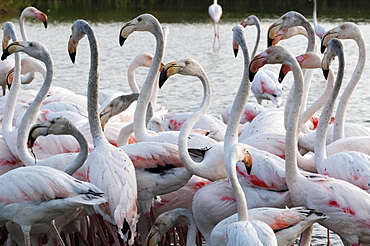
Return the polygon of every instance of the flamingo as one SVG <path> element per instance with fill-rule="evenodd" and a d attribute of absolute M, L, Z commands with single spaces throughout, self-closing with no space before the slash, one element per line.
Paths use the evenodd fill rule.
<path fill-rule="evenodd" d="M 217 38 L 219 46 L 220 49 L 220 35 L 219 31 L 220 19 L 222 15 L 222 8 L 217 2 L 217 0 L 215 0 L 212 2 L 214 3 L 210 5 L 208 9 L 208 12 L 212 20 L 212 22 L 214 29 L 214 35 L 213 48 L 215 48 L 215 44 Z"/>
<path fill-rule="evenodd" d="M 226 231 L 227 245 L 277 245 L 277 240 L 272 228 L 262 221 L 249 221 L 247 200 L 245 199 L 245 195 L 239 182 L 237 177 L 236 162 L 240 161 L 244 163 L 248 171 L 252 164 L 251 156 L 244 146 L 240 144 L 236 144 L 229 148 L 229 152 L 225 154 L 225 162 L 227 169 L 229 179 L 236 198 L 238 218 L 238 221 L 228 225 Z"/>
<path fill-rule="evenodd" d="M 30 238 L 30 231 L 33 224 L 38 223 L 46 223 L 53 231 L 58 239 L 60 246 L 64 244 L 53 222 L 55 218 L 73 210 L 82 205 L 95 205 L 103 203 L 107 200 L 101 196 L 104 192 L 91 183 L 80 181 L 67 174 L 62 171 L 46 166 L 30 166 L 26 167 L 21 167 L 10 171 L 0 176 L 0 182 L 2 186 L 8 188 L 1 191 L 1 195 L 0 218 L 1 222 L 12 221 L 21 225 L 24 235 L 25 241 L 25 245 L 31 245 Z"/>
<path fill-rule="evenodd" d="M 346 136 L 344 132 L 345 118 L 349 100 L 357 84 L 360 79 L 364 69 L 366 60 L 366 48 L 365 41 L 363 37 L 361 29 L 354 23 L 346 22 L 326 32 L 322 40 L 321 47 L 322 53 L 325 49 L 325 46 L 328 41 L 333 38 L 346 39 L 353 39 L 356 43 L 358 47 L 359 51 L 359 55 L 356 66 L 355 70 L 352 75 L 350 80 L 347 85 L 342 95 L 338 104 L 338 109 L 335 115 L 334 130 L 334 140 L 337 140 Z"/>
<path fill-rule="evenodd" d="M 182 208 L 177 208 L 172 210 L 165 212 L 159 215 L 153 225 L 146 239 L 146 244 L 149 246 L 153 246 L 158 245 L 158 243 L 161 239 L 162 235 L 168 231 L 175 223 L 179 217 L 185 217 L 188 221 L 189 224 L 187 234 L 186 245 L 191 246 L 196 246 L 196 235 L 197 231 L 196 224 L 194 218 L 192 214 L 188 209 Z"/>
<path fill-rule="evenodd" d="M 134 116 L 133 127 L 134 132 L 137 142 L 146 141 L 152 141 L 167 142 L 177 144 L 177 141 L 179 133 L 175 131 L 160 132 L 152 137 L 146 130 L 146 126 L 145 122 L 146 118 L 146 112 L 155 81 L 155 78 L 164 54 L 164 49 L 166 40 L 164 38 L 161 26 L 158 20 L 153 16 L 149 14 L 142 14 L 124 25 L 120 32 L 120 42 L 121 47 L 130 34 L 135 31 L 147 31 L 151 33 L 155 36 L 157 43 L 156 49 L 153 61 L 143 86 L 142 86 Z M 217 141 L 199 134 L 191 133 L 189 140 L 189 147 L 204 147 L 216 142 Z"/>
<path fill-rule="evenodd" d="M 327 29 L 323 25 L 319 25 L 317 21 L 317 0 L 313 0 L 314 4 L 313 9 L 313 13 L 312 17 L 315 33 L 320 39 L 322 39 L 324 34 L 326 33 Z"/>
<path fill-rule="evenodd" d="M 303 206 L 326 215 L 330 218 L 318 222 L 322 225 L 339 235 L 344 245 L 352 245 L 370 242 L 369 225 L 366 223 L 368 215 L 368 204 L 370 201 L 370 195 L 358 187 L 345 181 L 324 176 L 319 176 L 305 177 L 300 174 L 297 165 L 296 155 L 297 141 L 297 125 L 300 108 L 303 96 L 303 76 L 297 61 L 291 53 L 286 49 L 280 46 L 272 46 L 260 54 L 251 62 L 250 71 L 251 76 L 264 64 L 287 64 L 291 66 L 293 73 L 295 86 L 292 107 L 288 119 L 286 139 L 286 179 L 292 201 L 295 206 Z"/>
<path fill-rule="evenodd" d="M 252 83 L 251 90 L 256 98 L 258 103 L 261 104 L 263 100 L 270 100 L 279 107 L 281 105 L 281 101 L 283 94 L 282 89 L 282 85 L 278 82 L 277 78 L 278 78 L 276 74 L 271 71 L 264 71 L 260 70 L 256 75 Z M 250 15 L 244 20 L 240 23 L 244 28 L 248 25 L 255 25 L 257 29 L 257 36 L 255 45 L 251 55 L 251 57 L 254 57 L 256 53 L 260 39 L 260 23 L 258 18 L 254 15 Z"/>
<path fill-rule="evenodd" d="M 27 74 L 29 75 L 21 77 L 21 84 L 28 84 L 32 82 L 32 81 L 35 77 L 35 72 L 38 72 L 45 78 L 46 71 L 44 66 L 39 62 L 33 58 L 31 57 L 23 57 L 21 61 L 21 70 L 20 72 L 22 75 Z M 14 72 L 14 68 L 12 68 L 8 73 L 6 76 L 7 83 L 9 90 L 10 88 L 13 80 Z"/>
<path fill-rule="evenodd" d="M 274 230 L 278 245 L 293 245 L 296 240 L 304 230 L 313 224 L 328 217 L 326 216 L 303 207 L 282 208 L 264 207 L 259 208 L 248 209 L 248 215 L 250 220 L 253 221 L 257 220 L 262 221 L 270 226 Z M 230 224 L 238 221 L 238 214 L 234 214 L 219 222 L 213 229 L 210 238 L 210 245 L 226 245 L 226 227 Z M 300 246 L 304 240 L 301 236 Z"/>
<path fill-rule="evenodd" d="M 335 38 L 327 43 L 327 51 L 324 55 L 323 62 L 323 68 L 325 72 L 336 55 L 339 60 L 338 74 L 334 90 L 329 102 L 328 100 L 327 105 L 323 110 L 324 114 L 320 118 L 318 128 L 318 134 L 315 143 L 315 158 L 317 165 L 318 172 L 329 176 L 347 181 L 369 192 L 370 187 L 368 182 L 369 176 L 369 166 L 370 156 L 357 151 L 345 151 L 334 154 L 326 158 L 325 138 L 328 127 L 326 123 L 329 116 L 333 111 L 334 103 L 339 93 L 344 74 L 344 57 L 342 44 Z"/>
<path fill-rule="evenodd" d="M 26 33 L 25 26 L 24 26 L 26 18 L 36 18 L 43 22 L 45 28 L 47 28 L 47 15 L 36 8 L 32 6 L 29 6 L 24 9 L 21 14 L 19 21 L 20 28 L 21 34 L 23 41 L 28 41 L 28 38 Z M 28 75 L 22 77 L 22 84 L 28 84 L 32 82 L 32 81 L 35 77 L 35 71 L 27 71 L 22 69 L 20 74 L 26 74 Z M 1 85 L 3 88 L 3 95 L 5 95 L 5 88 L 8 83 L 8 80 L 5 80 L 5 84 L 1 83 Z M 21 63 L 21 65 L 26 65 L 27 61 Z M 40 69 L 40 73 L 42 73 L 42 68 L 37 68 Z M 8 73 L 12 71 L 12 69 L 11 68 L 8 72 Z M 1 78 L 5 78 L 7 77 L 3 77 Z M 5 49 L 5 47 L 2 48 Z"/>
<path fill-rule="evenodd" d="M 347 22 L 340 25 L 327 32 L 325 38 L 322 43 L 322 49 L 324 50 L 325 44 L 332 38 L 348 39 L 346 38 L 354 39 L 358 45 L 359 49 L 359 56 L 355 70 L 340 99 L 335 116 L 334 124 L 329 126 L 327 142 L 327 154 L 329 155 L 345 150 L 359 150 L 364 153 L 369 154 L 364 147 L 363 142 L 359 136 L 367 138 L 370 133 L 369 128 L 358 124 L 350 123 L 345 123 L 346 110 L 350 97 L 354 90 L 360 78 L 363 71 L 366 58 L 366 52 L 365 45 L 361 30 L 359 28 L 356 24 Z M 299 145 L 310 151 L 314 151 L 314 144 L 315 134 L 313 133 L 299 139 Z M 342 138 L 345 137 L 351 137 L 347 140 Z"/>
<path fill-rule="evenodd" d="M 93 138 L 94 146 L 94 150 L 89 155 L 86 161 L 86 165 L 88 170 L 88 180 L 102 189 L 105 193 L 107 197 L 107 203 L 95 207 L 98 213 L 102 215 L 104 219 L 117 226 L 120 236 L 131 245 L 133 243 L 136 230 L 136 223 L 138 218 L 136 205 L 137 199 L 137 191 L 135 171 L 133 164 L 125 152 L 111 145 L 104 136 L 99 122 L 98 107 L 98 45 L 93 31 L 89 24 L 83 20 L 77 20 L 72 26 L 72 33 L 68 45 L 68 49 L 72 62 L 75 62 L 76 49 L 80 39 L 87 35 L 90 43 L 90 51 L 91 61 L 88 86 L 88 114 L 91 134 Z"/>

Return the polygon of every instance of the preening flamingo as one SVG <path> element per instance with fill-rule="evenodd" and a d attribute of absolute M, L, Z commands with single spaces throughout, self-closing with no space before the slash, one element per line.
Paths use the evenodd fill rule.
<path fill-rule="evenodd" d="M 213 0 L 213 4 L 210 5 L 208 9 L 208 12 L 212 20 L 213 28 L 214 26 L 214 35 L 213 48 L 215 48 L 215 43 L 217 38 L 219 49 L 221 45 L 220 42 L 220 33 L 219 29 L 220 21 L 222 14 L 222 8 L 217 2 L 217 0 Z"/>
<path fill-rule="evenodd" d="M 297 125 L 303 94 L 303 76 L 297 61 L 291 53 L 283 47 L 278 46 L 274 46 L 269 48 L 256 57 L 251 63 L 250 70 L 251 76 L 264 64 L 274 64 L 281 63 L 291 65 L 295 82 L 293 101 L 287 124 L 286 145 L 286 180 L 288 185 L 291 198 L 295 206 L 302 206 L 323 213 L 330 218 L 318 222 L 337 234 L 338 234 L 345 245 L 351 245 L 370 242 L 369 225 L 366 221 L 368 220 L 369 208 L 367 204 L 370 202 L 370 195 L 358 187 L 344 181 L 324 176 L 305 177 L 300 174 L 297 165 L 296 155 L 297 149 Z"/>
<path fill-rule="evenodd" d="M 137 211 L 137 190 L 135 170 L 131 161 L 125 152 L 113 146 L 108 142 L 103 133 L 99 122 L 98 107 L 98 88 L 99 84 L 98 65 L 98 45 L 93 31 L 89 24 L 83 20 L 77 20 L 72 26 L 72 33 L 68 45 L 68 50 L 73 63 L 75 60 L 77 46 L 80 39 L 87 35 L 90 45 L 90 51 L 91 61 L 88 85 L 88 114 L 91 134 L 94 142 L 94 150 L 90 153 L 86 162 L 88 173 L 88 180 L 103 190 L 107 197 L 107 203 L 95 207 L 98 213 L 102 215 L 104 219 L 117 226 L 117 230 L 121 237 L 131 245 L 133 243 L 136 230 L 136 224 L 138 216 Z"/>
<path fill-rule="evenodd" d="M 172 210 L 165 212 L 159 215 L 153 225 L 146 239 L 146 244 L 149 246 L 154 246 L 158 245 L 159 241 L 160 241 L 162 236 L 175 224 L 176 220 L 180 217 L 185 217 L 188 221 L 189 224 L 187 233 L 186 246 L 196 246 L 196 238 L 197 230 L 195 221 L 192 214 L 188 209 L 182 208 L 177 208 Z"/>

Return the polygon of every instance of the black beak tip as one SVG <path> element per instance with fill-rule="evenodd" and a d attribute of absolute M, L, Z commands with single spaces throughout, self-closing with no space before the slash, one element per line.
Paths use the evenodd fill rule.
<path fill-rule="evenodd" d="M 164 84 L 168 78 L 167 75 L 167 71 L 163 70 L 160 74 L 159 81 L 159 88 L 161 89 Z"/>
<path fill-rule="evenodd" d="M 238 51 L 240 49 L 233 49 L 234 51 L 234 56 L 237 57 Z"/>
<path fill-rule="evenodd" d="M 3 55 L 2 53 L 1 59 L 2 61 L 6 59 L 10 54 L 6 48 L 4 51 L 3 49 Z"/>
<path fill-rule="evenodd" d="M 121 47 L 123 46 L 126 39 L 127 38 L 123 38 L 120 34 L 119 41 L 119 43 Z"/>
<path fill-rule="evenodd" d="M 47 21 L 46 21 L 42 24 L 44 24 L 44 28 L 47 29 L 47 24 L 48 26 Z"/>
<path fill-rule="evenodd" d="M 323 71 L 324 76 L 326 80 L 327 80 L 329 72 L 329 70 L 327 69 L 322 69 Z"/>
<path fill-rule="evenodd" d="M 256 73 L 249 71 L 249 80 L 252 82 L 254 79 Z"/>
<path fill-rule="evenodd" d="M 282 82 L 285 77 L 285 75 L 283 71 L 284 66 L 283 64 L 280 70 L 278 79 L 279 83 L 283 83 Z"/>
<path fill-rule="evenodd" d="M 248 174 L 249 176 L 252 170 L 252 166 L 246 166 L 246 170 Z"/>
<path fill-rule="evenodd" d="M 267 43 L 267 47 L 268 49 L 271 45 L 272 46 L 273 41 L 274 40 L 269 37 L 268 38 Z"/>
<path fill-rule="evenodd" d="M 75 63 L 76 53 L 77 52 L 72 52 L 70 53 L 69 54 L 70 58 L 73 64 Z"/>

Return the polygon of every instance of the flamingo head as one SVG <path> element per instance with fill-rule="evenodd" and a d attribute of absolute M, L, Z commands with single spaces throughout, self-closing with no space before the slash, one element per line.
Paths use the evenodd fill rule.
<path fill-rule="evenodd" d="M 159 22 L 153 15 L 149 14 L 142 14 L 128 22 L 124 24 L 120 31 L 119 38 L 119 42 L 122 47 L 124 43 L 125 42 L 129 35 L 136 31 L 147 31 L 151 32 L 155 36 L 159 34 L 163 36 L 163 31 Z"/>
<path fill-rule="evenodd" d="M 327 31 L 323 36 L 321 42 L 321 53 L 324 53 L 327 44 L 332 38 L 347 39 L 353 39 L 359 36 L 362 36 L 362 33 L 360 29 L 355 23 L 349 22 L 345 22 Z"/>

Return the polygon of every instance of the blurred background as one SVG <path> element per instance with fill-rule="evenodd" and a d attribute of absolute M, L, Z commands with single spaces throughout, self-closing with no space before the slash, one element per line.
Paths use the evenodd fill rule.
<path fill-rule="evenodd" d="M 144 12 L 149 12 L 156 16 L 161 22 L 173 23 L 190 22 L 209 22 L 208 7 L 213 1 L 195 0 L 89 0 L 40 0 L 36 1 L 4 0 L 0 0 L 0 21 L 4 22 L 9 19 L 19 16 L 24 7 L 32 5 L 46 12 L 51 22 L 74 21 L 76 16 L 94 22 L 116 22 L 130 19 L 135 16 Z M 218 3 L 223 7 L 223 13 L 222 20 L 227 21 L 240 20 L 240 16 L 246 16 L 250 14 L 255 14 L 261 19 L 275 19 L 279 17 L 287 11 L 294 10 L 299 12 L 306 16 L 311 16 L 313 3 L 309 0 L 219 0 Z M 318 13 L 318 17 L 322 21 L 337 21 L 345 19 L 346 21 L 367 22 L 369 18 L 370 1 L 366 0 L 321 0 L 317 3 Z"/>

